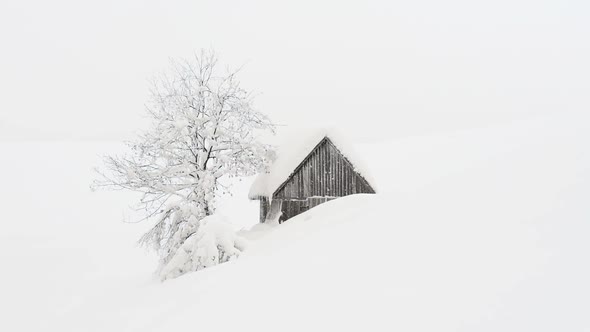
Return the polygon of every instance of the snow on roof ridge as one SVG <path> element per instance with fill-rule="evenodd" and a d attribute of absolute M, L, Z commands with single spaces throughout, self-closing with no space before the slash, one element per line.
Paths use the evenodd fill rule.
<path fill-rule="evenodd" d="M 368 170 L 357 156 L 352 145 L 347 142 L 342 136 L 334 130 L 330 130 L 326 128 L 311 130 L 299 130 L 283 143 L 279 145 L 277 152 L 277 157 L 270 167 L 268 172 L 259 174 L 256 178 L 250 189 L 248 196 L 251 199 L 256 199 L 262 197 L 271 197 L 274 193 L 294 172 L 297 168 L 314 149 L 327 137 L 340 152 L 352 165 L 354 169 L 358 173 L 375 189 L 374 183 Z"/>

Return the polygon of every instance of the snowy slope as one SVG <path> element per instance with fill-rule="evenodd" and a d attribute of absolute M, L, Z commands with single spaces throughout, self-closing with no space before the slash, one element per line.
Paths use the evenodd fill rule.
<path fill-rule="evenodd" d="M 13 199 L 20 212 L 9 212 L 10 219 L 28 226 L 10 226 L 2 239 L 3 260 L 10 262 L 1 282 L 10 296 L 1 300 L 3 312 L 12 313 L 0 323 L 1 330 L 108 331 L 240 330 L 273 331 L 329 330 L 478 331 L 584 331 L 590 329 L 590 266 L 587 262 L 590 249 L 590 155 L 587 146 L 590 141 L 590 124 L 586 116 L 560 115 L 490 128 L 366 145 L 360 149 L 381 189 L 379 195 L 359 195 L 328 202 L 276 227 L 262 231 L 239 260 L 160 284 L 145 275 L 152 263 L 130 245 L 133 238 L 125 225 L 117 225 L 102 219 L 116 216 L 123 201 L 111 201 L 110 195 L 84 194 L 77 184 L 86 185 L 88 174 L 63 172 L 72 178 L 64 184 L 43 174 L 32 178 L 34 167 L 29 167 L 26 176 L 15 167 L 3 165 L 32 186 L 19 194 L 31 195 L 41 184 L 59 191 L 59 195 L 49 195 L 51 189 L 44 189 L 47 201 Z M 68 170 L 81 169 L 89 159 L 72 166 L 65 162 L 80 158 L 63 154 L 51 164 L 54 173 L 60 164 Z M 12 189 L 19 188 L 14 177 L 4 179 L 11 190 L 2 192 L 3 197 L 16 197 Z M 66 240 L 63 251 L 51 252 L 56 244 L 51 238 Z M 51 287 L 73 283 L 72 289 Z M 47 255 L 38 261 L 39 249 Z"/>
<path fill-rule="evenodd" d="M 134 201 L 135 195 L 118 191 L 110 192 L 90 192 L 89 185 L 94 177 L 93 168 L 100 165 L 101 155 L 122 152 L 122 144 L 107 142 L 58 142 L 0 142 L 0 203 L 2 232 L 0 230 L 0 259 L 2 266 L 0 276 L 0 313 L 0 331 L 44 331 L 60 330 L 84 331 L 84 316 L 101 312 L 85 312 L 86 308 L 98 305 L 111 306 L 113 302 L 124 301 L 124 296 L 117 297 L 135 285 L 152 284 L 156 259 L 136 246 L 136 242 L 150 225 L 122 222 L 138 220 L 128 208 Z M 243 194 L 222 200 L 219 206 L 238 229 L 251 224 L 258 216 L 258 204 L 242 198 L 249 186 L 249 180 L 235 185 Z M 66 329 L 67 326 L 81 326 L 83 327 Z"/>

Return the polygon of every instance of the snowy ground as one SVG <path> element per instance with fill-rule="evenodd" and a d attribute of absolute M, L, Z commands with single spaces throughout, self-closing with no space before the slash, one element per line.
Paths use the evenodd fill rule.
<path fill-rule="evenodd" d="M 148 225 L 120 223 L 133 196 L 118 192 L 90 192 L 88 186 L 99 154 L 119 150 L 115 143 L 77 143 L 57 142 L 1 143 L 0 190 L 3 229 L 0 233 L 0 255 L 3 265 L 0 281 L 0 331 L 167 331 L 195 329 L 217 331 L 385 330 L 422 331 L 590 331 L 590 242 L 590 122 L 587 116 L 569 114 L 531 119 L 496 127 L 370 144 L 358 148 L 379 184 L 380 194 L 352 196 L 326 203 L 278 227 L 264 230 L 239 260 L 161 284 L 153 278 L 154 259 L 135 247 L 135 240 Z M 238 186 L 235 197 L 224 201 L 220 209 L 239 227 L 257 222 L 257 205 L 246 200 L 249 179 Z"/>

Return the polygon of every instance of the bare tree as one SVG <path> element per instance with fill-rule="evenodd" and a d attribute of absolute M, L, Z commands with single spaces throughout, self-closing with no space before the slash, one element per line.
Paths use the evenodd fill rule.
<path fill-rule="evenodd" d="M 165 265 L 187 238 L 196 232 L 202 219 L 215 212 L 215 199 L 220 191 L 220 177 L 252 175 L 264 166 L 269 150 L 268 146 L 258 141 L 258 134 L 264 131 L 274 131 L 274 127 L 267 117 L 252 107 L 252 94 L 241 87 L 237 77 L 238 71 L 220 71 L 217 58 L 213 51 L 202 51 L 189 60 L 172 61 L 170 71 L 154 80 L 151 89 L 151 99 L 146 108 L 153 125 L 132 142 L 127 142 L 131 152 L 122 156 L 109 156 L 105 158 L 105 168 L 98 170 L 99 178 L 92 187 L 131 190 L 143 194 L 136 208 L 145 211 L 145 220 L 155 220 L 154 226 L 139 240 L 141 244 L 157 250 L 161 257 L 160 266 Z"/>

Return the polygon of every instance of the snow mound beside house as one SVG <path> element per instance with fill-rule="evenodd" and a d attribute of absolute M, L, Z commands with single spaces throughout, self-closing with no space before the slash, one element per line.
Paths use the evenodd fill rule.
<path fill-rule="evenodd" d="M 175 278 L 187 272 L 197 271 L 236 259 L 247 246 L 247 241 L 236 233 L 233 226 L 222 216 L 218 214 L 206 217 L 198 222 L 194 217 L 188 221 L 198 225 L 196 232 L 188 237 L 170 261 L 165 265 L 160 273 L 160 279 L 165 280 Z"/>

